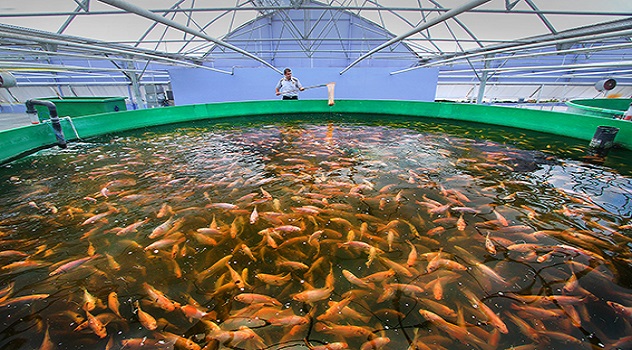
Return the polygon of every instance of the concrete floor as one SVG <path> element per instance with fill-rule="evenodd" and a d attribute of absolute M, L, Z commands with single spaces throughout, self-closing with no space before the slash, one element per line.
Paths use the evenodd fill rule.
<path fill-rule="evenodd" d="M 24 126 L 31 125 L 31 123 L 29 115 L 25 113 L 0 113 L 0 131 L 14 128 Z"/>

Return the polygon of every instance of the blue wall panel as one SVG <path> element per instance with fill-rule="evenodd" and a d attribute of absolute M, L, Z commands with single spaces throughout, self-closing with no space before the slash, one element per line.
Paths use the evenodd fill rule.
<path fill-rule="evenodd" d="M 434 101 L 439 72 L 438 68 L 417 69 L 403 74 L 389 75 L 393 68 L 353 68 L 340 76 L 340 68 L 292 68 L 294 77 L 298 77 L 304 87 L 335 82 L 335 99 L 378 99 L 424 101 Z M 181 105 L 215 102 L 261 100 L 269 100 L 280 99 L 275 95 L 274 88 L 282 76 L 269 68 L 235 68 L 233 76 L 202 69 L 187 69 L 177 68 L 169 71 L 176 106 Z M 327 99 L 327 89 L 322 87 L 307 90 L 300 93 L 300 99 Z"/>

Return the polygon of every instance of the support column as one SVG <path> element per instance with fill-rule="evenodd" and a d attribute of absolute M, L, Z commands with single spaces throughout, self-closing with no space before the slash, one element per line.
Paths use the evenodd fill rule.
<path fill-rule="evenodd" d="M 487 79 L 488 78 L 488 74 L 485 70 L 482 75 L 479 86 L 476 104 L 480 104 L 482 103 L 485 91 Z"/>
<path fill-rule="evenodd" d="M 480 82 L 478 92 L 476 103 L 477 104 L 481 104 L 483 100 L 484 95 L 487 81 L 489 75 L 487 69 L 488 69 L 490 64 L 489 65 L 490 60 L 485 60 L 484 67 L 484 69 L 480 78 Z M 486 59 L 490 56 L 485 56 Z"/>
<path fill-rule="evenodd" d="M 140 90 L 140 86 L 139 75 L 135 71 L 135 67 L 133 63 L 129 61 L 127 61 L 126 65 L 129 70 L 130 71 L 126 71 L 126 75 L 130 78 L 132 94 L 133 99 L 133 103 L 134 109 L 145 109 L 146 107 L 143 101 L 143 97 Z"/>

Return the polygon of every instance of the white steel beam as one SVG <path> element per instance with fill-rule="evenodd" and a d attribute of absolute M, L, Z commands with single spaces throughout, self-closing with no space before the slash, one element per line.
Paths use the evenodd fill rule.
<path fill-rule="evenodd" d="M 190 28 L 177 22 L 170 20 L 147 10 L 120 0 L 99 0 L 99 1 L 124 10 L 155 21 L 190 34 L 196 36 L 200 37 L 215 43 L 218 45 L 239 53 L 255 60 L 274 70 L 280 74 L 283 74 L 280 70 L 261 58 L 247 51 L 201 32 Z"/>
<path fill-rule="evenodd" d="M 341 75 L 349 69 L 361 61 L 375 53 L 393 44 L 401 41 L 421 31 L 443 22 L 457 15 L 489 2 L 490 0 L 474 0 L 462 6 L 450 10 L 445 13 L 418 26 L 409 31 L 394 38 L 386 42 L 371 50 L 354 61 L 340 72 Z"/>

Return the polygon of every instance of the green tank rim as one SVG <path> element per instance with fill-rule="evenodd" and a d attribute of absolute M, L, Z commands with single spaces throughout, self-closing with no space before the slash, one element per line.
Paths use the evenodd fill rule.
<path fill-rule="evenodd" d="M 517 128 L 590 141 L 598 126 L 612 126 L 620 129 L 614 141 L 617 146 L 632 150 L 632 122 L 594 116 L 508 107 L 442 102 L 430 102 L 387 100 L 336 100 L 334 106 L 329 106 L 327 100 L 305 100 L 291 101 L 269 100 L 263 101 L 229 102 L 188 105 L 97 114 L 70 118 L 60 115 L 63 132 L 69 142 L 122 131 L 196 120 L 253 116 L 272 116 L 321 113 L 340 114 L 370 114 L 431 118 L 441 119 L 447 121 L 456 120 Z M 46 122 L 3 131 L 0 131 L 0 164 L 8 162 L 42 149 L 54 146 L 57 142 L 50 123 Z"/>

